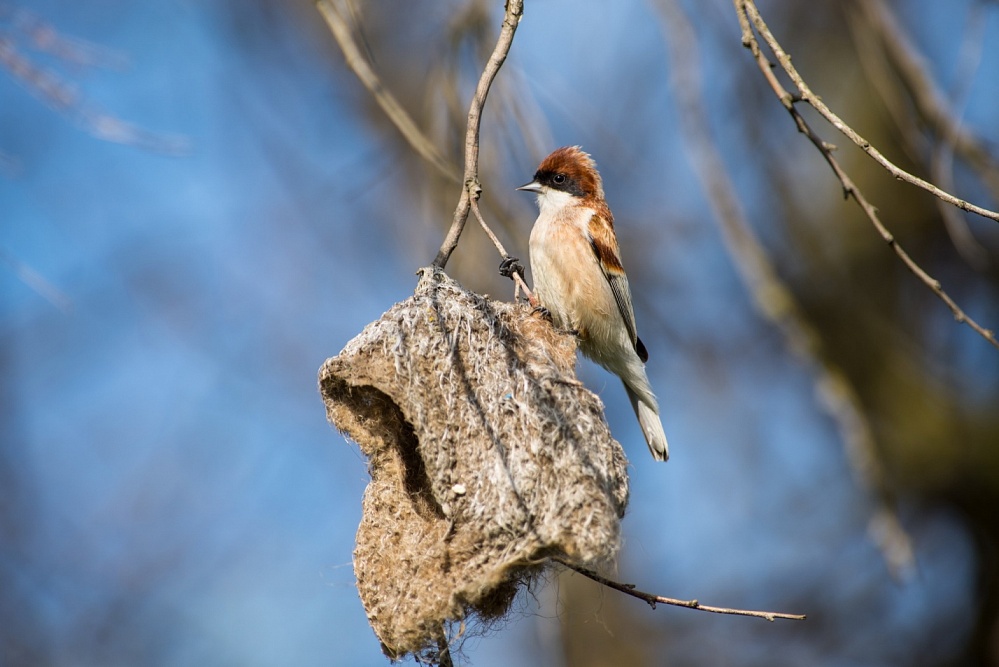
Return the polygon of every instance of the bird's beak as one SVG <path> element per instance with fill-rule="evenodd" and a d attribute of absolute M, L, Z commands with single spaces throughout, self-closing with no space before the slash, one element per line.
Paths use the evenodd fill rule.
<path fill-rule="evenodd" d="M 542 186 L 536 181 L 531 181 L 531 182 L 516 188 L 516 190 L 533 192 L 537 193 L 542 191 Z"/>

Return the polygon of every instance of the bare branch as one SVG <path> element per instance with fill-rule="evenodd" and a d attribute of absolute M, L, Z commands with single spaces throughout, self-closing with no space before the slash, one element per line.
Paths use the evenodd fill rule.
<path fill-rule="evenodd" d="M 324 18 L 344 55 L 347 63 L 361 82 L 373 96 L 386 115 L 416 152 L 448 179 L 455 182 L 460 181 L 456 168 L 444 158 L 390 91 L 386 89 L 355 41 L 346 20 L 332 0 L 317 0 L 317 7 Z"/>
<path fill-rule="evenodd" d="M 795 107 L 796 99 L 807 102 L 899 179 L 918 185 L 924 183 L 928 190 L 941 198 L 962 208 L 998 220 L 999 214 L 974 207 L 897 168 L 837 117 L 810 91 L 790 64 L 790 58 L 776 41 L 759 14 L 752 0 L 733 0 L 742 30 L 742 44 L 750 49 L 763 75 L 782 104 L 792 117 L 799 131 L 806 136 L 820 152 L 840 181 L 845 195 L 854 199 L 882 238 L 911 272 L 915 275 L 948 306 L 957 321 L 965 323 L 999 350 L 999 342 L 992 331 L 984 328 L 966 314 L 942 288 L 940 283 L 919 266 L 902 248 L 880 220 L 876 208 L 869 203 L 832 154 L 832 147 L 817 136 Z M 800 91 L 798 98 L 789 93 L 778 80 L 762 51 L 753 31 L 754 26 L 762 35 Z"/>
<path fill-rule="evenodd" d="M 837 129 L 877 162 L 896 178 L 921 188 L 946 202 L 963 210 L 971 212 L 999 222 L 999 213 L 975 205 L 942 190 L 933 184 L 905 171 L 891 162 L 858 133 L 828 108 L 818 96 L 814 94 L 791 63 L 791 58 L 776 40 L 763 20 L 753 0 L 734 0 L 742 29 L 743 45 L 752 49 L 752 44 L 757 44 L 753 55 L 759 50 L 750 22 L 771 49 L 781 67 L 785 71 L 799 91 L 797 98 L 811 106 Z M 793 106 L 795 98 L 786 93 L 781 99 L 786 108 Z M 772 80 L 771 85 L 779 84 L 772 72 L 768 72 L 768 81 Z"/>
<path fill-rule="evenodd" d="M 920 117 L 942 139 L 977 169 L 995 196 L 999 196 L 999 161 L 984 148 L 980 139 L 961 124 L 960 101 L 948 102 L 947 96 L 932 77 L 930 68 L 900 24 L 890 6 L 882 0 L 855 0 L 851 4 L 864 18 L 867 26 L 876 34 L 887 60 L 892 64 L 894 72 L 903 82 Z M 957 76 L 973 72 L 979 59 L 986 23 L 980 5 L 974 3 L 968 24 L 975 35 L 964 40 L 962 62 Z M 958 84 L 966 89 L 957 93 L 956 98 L 965 98 L 970 77 L 966 77 L 964 82 Z"/>
<path fill-rule="evenodd" d="M 417 126 L 411 117 L 391 93 L 384 86 L 355 39 L 344 12 L 334 4 L 336 0 L 317 0 L 317 6 L 329 26 L 345 57 L 347 63 L 364 86 L 373 96 L 390 120 L 417 153 L 450 180 L 457 182 L 462 180 L 452 165 L 441 156 L 432 142 Z M 478 164 L 479 118 L 490 86 L 504 60 L 512 42 L 513 35 L 522 12 L 522 0 L 507 8 L 507 16 L 497 45 L 484 71 L 469 112 L 466 134 L 466 165 L 465 192 L 473 191 L 468 199 L 464 192 L 458 209 L 466 216 L 471 209 L 484 230 L 498 250 L 503 260 L 511 259 L 503 246 L 484 220 L 477 203 L 481 190 L 477 180 Z M 520 273 L 514 273 L 512 277 L 518 290 L 523 289 L 528 299 L 533 303 L 533 296 Z M 454 235 L 453 243 L 445 256 L 437 254 L 442 268 L 458 239 L 453 224 L 448 238 Z M 470 157 L 469 146 L 470 137 L 475 154 Z M 346 11 L 355 12 L 354 8 L 348 0 Z M 470 160 L 475 160 L 469 170 Z"/>
<path fill-rule="evenodd" d="M 683 133 L 694 168 L 721 232 L 725 247 L 758 312 L 780 332 L 786 348 L 804 363 L 812 377 L 818 402 L 835 423 L 857 482 L 875 495 L 874 517 L 892 516 L 893 520 L 882 519 L 878 525 L 897 528 L 891 539 L 878 541 L 883 557 L 897 578 L 913 569 L 915 558 L 910 539 L 886 497 L 884 473 L 877 457 L 875 438 L 856 391 L 846 375 L 826 354 L 819 333 L 811 323 L 793 293 L 780 278 L 764 247 L 750 225 L 706 120 L 708 115 L 702 98 L 698 47 L 692 24 L 676 0 L 660 0 L 663 28 L 666 33 L 673 93 L 679 110 Z M 884 529 L 871 535 L 886 535 Z"/>
<path fill-rule="evenodd" d="M 698 600 L 684 600 L 656 595 L 638 590 L 634 585 L 621 583 L 604 577 L 593 571 L 558 557 L 551 559 L 589 578 L 598 583 L 646 602 L 655 610 L 656 604 L 663 604 L 684 607 L 713 613 L 748 616 L 762 618 L 771 622 L 777 619 L 798 620 L 805 620 L 807 615 L 716 607 L 701 604 Z"/>
<path fill-rule="evenodd" d="M 438 646 L 437 659 L 438 667 L 453 667 L 454 663 L 450 651 L 450 645 L 446 636 L 446 628 L 444 628 L 438 640 Z"/>
<path fill-rule="evenodd" d="M 444 268 L 459 239 L 471 207 L 471 199 L 479 195 L 478 171 L 479 134 L 482 110 L 491 85 L 506 58 L 523 12 L 523 0 L 507 0 L 502 28 L 496 45 L 484 69 L 472 100 L 468 114 L 465 143 L 465 161 L 463 179 L 464 187 L 448 233 L 434 261 L 435 266 Z"/>

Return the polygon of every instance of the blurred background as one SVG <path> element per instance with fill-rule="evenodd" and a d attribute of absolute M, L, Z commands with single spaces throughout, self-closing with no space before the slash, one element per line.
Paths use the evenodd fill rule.
<path fill-rule="evenodd" d="M 321 363 L 416 286 L 415 270 L 432 262 L 459 196 L 459 186 L 418 156 L 361 85 L 313 3 L 266 0 L 61 1 L 0 2 L 0 664 L 12 665 L 386 665 L 355 591 L 350 556 L 367 475 L 364 458 L 327 424 L 315 380 Z M 525 259 L 535 203 L 512 188 L 530 179 L 539 160 L 557 145 L 580 144 L 598 160 L 613 212 L 673 456 L 667 465 L 653 465 L 619 381 L 584 360 L 579 375 L 604 400 L 612 430 L 633 461 L 631 501 L 616 578 L 656 593 L 724 606 L 808 613 L 807 622 L 773 622 L 646 605 L 570 573 L 553 574 L 520 597 L 506 623 L 468 632 L 457 659 L 474 665 L 999 665 L 999 352 L 951 313 L 891 252 L 772 93 L 742 42 L 735 12 L 728 0 L 629 0 L 612 3 L 528 0 L 524 19 L 485 109 L 481 152 L 484 213 L 511 253 Z M 825 0 L 807 3 L 772 0 L 759 9 L 815 93 L 897 164 L 989 209 L 999 207 L 999 5 L 983 0 Z M 360 51 L 448 163 L 459 169 L 467 102 L 500 27 L 502 2 L 371 0 L 336 6 Z M 943 208 L 929 195 L 894 179 L 811 112 L 802 109 L 902 245 L 980 324 L 999 328 L 999 223 Z M 471 222 L 447 270 L 469 288 L 511 300 L 512 284 L 495 273 L 500 257 Z M 775 316 L 745 266 L 765 267 L 792 307 Z"/>

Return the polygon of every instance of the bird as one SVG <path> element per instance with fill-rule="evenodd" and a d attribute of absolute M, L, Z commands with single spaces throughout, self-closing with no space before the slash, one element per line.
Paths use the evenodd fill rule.
<path fill-rule="evenodd" d="M 622 381 L 653 458 L 665 462 L 669 455 L 667 441 L 659 414 L 659 406 L 644 369 L 649 353 L 637 333 L 630 286 L 622 264 L 612 213 L 606 201 L 601 178 L 593 158 L 577 145 L 557 148 L 541 162 L 531 181 L 516 189 L 536 194 L 539 213 L 529 236 L 529 261 L 534 279 L 534 293 L 541 308 L 548 312 L 555 327 L 577 333 L 581 353 L 619 377 Z"/>

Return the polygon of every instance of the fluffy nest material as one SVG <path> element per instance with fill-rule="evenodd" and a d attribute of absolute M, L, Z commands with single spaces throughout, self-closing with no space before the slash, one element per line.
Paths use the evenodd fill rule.
<path fill-rule="evenodd" d="M 499 302 L 468 292 L 438 269 L 425 268 L 413 297 L 397 304 L 348 343 L 339 355 L 326 361 L 318 374 L 329 422 L 357 443 L 368 458 L 371 480 L 366 489 L 353 561 L 358 590 L 370 623 L 390 659 L 410 653 L 432 655 L 443 639 L 444 624 L 473 615 L 494 620 L 506 612 L 519 586 L 541 572 L 549 556 L 555 555 L 594 567 L 612 560 L 619 546 L 619 524 L 628 500 L 627 462 L 621 447 L 610 435 L 600 400 L 575 379 L 575 337 L 559 332 L 526 305 Z"/>

